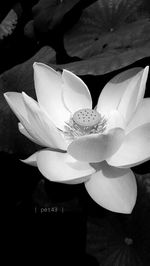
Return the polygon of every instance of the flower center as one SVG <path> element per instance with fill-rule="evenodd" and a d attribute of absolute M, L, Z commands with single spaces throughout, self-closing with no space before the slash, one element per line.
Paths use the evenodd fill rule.
<path fill-rule="evenodd" d="M 96 111 L 91 109 L 81 109 L 77 111 L 76 111 L 73 116 L 73 119 L 76 124 L 82 127 L 92 127 L 98 124 L 98 123 L 101 119 L 101 115 Z"/>
<path fill-rule="evenodd" d="M 103 117 L 96 111 L 95 110 L 86 108 L 87 109 L 81 109 L 75 112 L 73 116 L 71 117 L 69 121 L 64 124 L 66 124 L 65 127 L 64 136 L 71 141 L 78 137 L 81 137 L 85 135 L 100 133 L 103 133 L 106 127 L 106 119 Z"/>

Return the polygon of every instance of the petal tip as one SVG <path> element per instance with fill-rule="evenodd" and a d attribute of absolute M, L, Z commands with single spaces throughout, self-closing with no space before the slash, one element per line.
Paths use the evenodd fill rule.
<path fill-rule="evenodd" d="M 149 70 L 149 66 L 146 66 L 145 69 L 146 80 L 148 78 Z"/>
<path fill-rule="evenodd" d="M 7 91 L 9 92 L 6 92 L 3 94 L 5 99 L 9 105 L 12 103 L 15 95 L 21 94 L 22 93 Z"/>
<path fill-rule="evenodd" d="M 136 204 L 137 196 L 137 186 L 135 183 L 134 194 L 132 198 L 130 198 L 129 202 L 126 202 L 126 206 L 125 204 L 123 211 L 122 209 L 122 213 L 127 214 L 131 214 Z"/>
<path fill-rule="evenodd" d="M 146 71 L 149 71 L 149 66 L 148 64 L 145 68 Z"/>
<path fill-rule="evenodd" d="M 124 206 L 124 209 L 119 213 L 127 214 L 131 214 L 134 208 L 136 201 L 134 203 L 130 205 Z"/>
<path fill-rule="evenodd" d="M 147 78 L 149 71 L 149 66 L 146 66 L 143 70 L 143 75 L 147 77 L 145 78 Z"/>
<path fill-rule="evenodd" d="M 9 100 L 9 96 L 12 96 L 10 95 L 14 93 L 12 92 L 8 92 L 10 91 L 6 92 L 3 94 L 6 100 Z"/>
<path fill-rule="evenodd" d="M 43 64 L 39 62 L 34 62 L 33 64 L 33 68 L 36 68 L 37 66 Z"/>
<path fill-rule="evenodd" d="M 62 73 L 66 73 L 71 72 L 66 69 L 64 69 L 63 68 Z"/>
<path fill-rule="evenodd" d="M 75 79 L 87 88 L 87 86 L 83 80 L 78 76 L 74 73 L 73 72 L 66 69 L 63 69 L 62 76 L 63 79 L 66 80 L 64 79 L 69 79 L 71 77 L 72 78 L 73 77 Z"/>
<path fill-rule="evenodd" d="M 25 101 L 31 98 L 23 91 L 22 94 L 22 96 Z"/>
<path fill-rule="evenodd" d="M 33 65 L 34 68 L 38 63 L 39 62 L 34 62 Z"/>
<path fill-rule="evenodd" d="M 124 207 L 124 211 L 123 209 L 122 213 L 127 214 L 131 214 L 133 210 L 136 203 L 136 197 L 135 199 L 132 203 L 131 201 L 130 204 L 129 204 L 125 206 Z"/>
<path fill-rule="evenodd" d="M 6 99 L 7 102 L 8 98 L 8 92 L 6 92 L 3 94 L 5 99 Z"/>
<path fill-rule="evenodd" d="M 25 159 L 24 160 L 20 159 L 20 161 L 26 164 L 37 167 L 37 152 L 33 154 L 32 155 Z"/>
<path fill-rule="evenodd" d="M 39 68 L 42 67 L 46 67 L 48 66 L 40 62 L 35 62 L 33 63 L 33 67 L 34 73 L 36 70 L 37 72 Z"/>
<path fill-rule="evenodd" d="M 35 74 L 41 67 L 45 66 L 46 68 L 46 65 L 40 62 L 34 62 L 33 65 L 33 70 Z"/>

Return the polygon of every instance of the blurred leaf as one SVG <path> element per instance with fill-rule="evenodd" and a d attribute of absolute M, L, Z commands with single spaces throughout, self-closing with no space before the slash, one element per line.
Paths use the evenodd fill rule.
<path fill-rule="evenodd" d="M 7 35 L 11 35 L 16 26 L 17 22 L 17 15 L 13 9 L 10 10 L 10 11 L 4 19 L 0 24 L 0 39 L 2 40 L 3 38 L 9 36 Z"/>
<path fill-rule="evenodd" d="M 80 0 L 71 0 L 73 1 L 67 0 L 60 1 L 52 0 L 40 0 L 33 8 L 32 10 L 33 12 L 34 23 L 39 32 L 46 32 L 49 30 L 53 29 L 57 24 L 61 23 L 62 20 L 65 14 L 71 10 Z"/>
<path fill-rule="evenodd" d="M 138 60 L 146 57 L 150 56 L 150 20 L 146 17 L 140 16 L 138 20 L 134 21 L 121 21 L 120 16 L 122 14 L 120 10 L 116 12 L 115 17 L 109 20 L 109 15 L 108 18 L 108 23 L 104 17 L 111 14 L 105 14 L 107 10 L 104 10 L 103 18 L 103 22 L 102 24 L 101 8 L 98 8 L 98 3 L 95 3 L 84 11 L 82 16 L 80 20 L 72 30 L 65 35 L 65 47 L 67 51 L 70 56 L 76 56 L 82 59 L 80 62 L 71 63 L 65 67 L 79 75 L 91 74 L 96 75 L 101 75 L 126 66 L 133 63 Z M 126 1 L 119 1 L 124 3 Z"/>
<path fill-rule="evenodd" d="M 92 56 L 91 58 L 84 60 L 79 61 L 72 63 L 67 64 L 59 65 L 60 68 L 64 68 L 69 70 L 73 72 L 77 75 L 101 75 L 120 69 L 129 65 L 141 59 L 149 56 L 150 54 L 150 42 L 144 44 L 142 48 L 138 47 L 134 49 L 129 49 L 125 51 L 118 53 L 114 51 L 110 51 L 106 53 L 95 56 Z"/>
<path fill-rule="evenodd" d="M 18 22 L 19 17 L 20 17 L 22 12 L 22 8 L 20 4 L 21 3 L 16 3 L 13 7 L 9 12 L 5 18 L 4 18 L 0 24 L 0 40 L 2 40 L 9 35 L 11 35 L 16 27 L 16 26 Z"/>

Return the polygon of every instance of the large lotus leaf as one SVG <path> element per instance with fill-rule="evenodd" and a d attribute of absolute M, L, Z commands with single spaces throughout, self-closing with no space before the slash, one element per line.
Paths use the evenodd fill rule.
<path fill-rule="evenodd" d="M 5 151 L 11 153 L 15 153 L 22 156 L 29 155 L 37 149 L 37 146 L 21 134 L 20 134 L 18 130 L 17 119 L 11 110 L 4 98 L 3 93 L 10 91 L 22 92 L 22 91 L 26 92 L 30 96 L 35 98 L 35 94 L 33 78 L 33 68 L 32 66 L 35 61 L 46 63 L 51 62 L 55 63 L 55 54 L 53 50 L 49 47 L 44 47 L 34 56 L 29 60 L 24 63 L 20 64 L 5 72 L 0 76 L 0 151 Z"/>
<path fill-rule="evenodd" d="M 33 7 L 32 11 L 33 11 L 34 22 L 39 32 L 45 32 L 51 29 L 61 22 L 65 14 L 71 10 L 79 1 L 80 0 L 71 0 L 73 1 L 67 0 L 62 1 L 48 0 L 41 0 Z"/>
<path fill-rule="evenodd" d="M 59 65 L 60 68 L 65 68 L 73 72 L 77 75 L 102 75 L 122 68 L 128 66 L 133 63 L 150 55 L 150 42 L 146 42 L 142 47 L 138 47 L 124 50 L 125 51 L 120 52 L 120 53 L 115 50 L 111 50 L 106 53 L 94 56 L 90 58 L 72 63 Z"/>
<path fill-rule="evenodd" d="M 150 174 L 146 174 L 144 175 L 136 175 L 138 186 L 138 198 L 135 207 L 131 215 L 116 214 L 106 211 L 104 216 L 101 218 L 97 216 L 99 212 L 97 207 L 94 215 L 89 213 L 88 223 L 87 244 L 87 252 L 96 257 L 99 262 L 101 266 L 117 266 L 115 265 L 124 266 L 150 266 L 150 200 Z"/>
<path fill-rule="evenodd" d="M 101 14 L 98 9 L 97 2 L 95 4 L 85 10 L 79 21 L 73 29 L 65 35 L 65 47 L 69 55 L 73 56 L 77 56 L 84 60 L 82 60 L 73 64 L 73 63 L 66 67 L 80 75 L 89 74 L 97 75 L 101 75 L 126 66 L 133 63 L 138 60 L 146 57 L 150 56 L 150 23 L 149 18 L 143 17 L 135 21 L 131 22 L 121 23 L 119 19 L 115 26 L 108 25 L 110 28 L 105 27 L 104 20 L 102 25 Z"/>

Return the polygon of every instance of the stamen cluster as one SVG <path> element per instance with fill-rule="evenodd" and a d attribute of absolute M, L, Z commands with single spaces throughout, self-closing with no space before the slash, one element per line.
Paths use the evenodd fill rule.
<path fill-rule="evenodd" d="M 107 122 L 105 118 L 101 116 L 101 118 L 98 123 L 92 126 L 82 126 L 76 123 L 73 119 L 73 117 L 71 117 L 69 121 L 64 123 L 66 124 L 64 128 L 65 128 L 65 131 L 63 132 L 66 139 L 73 140 L 76 138 L 81 137 L 86 135 L 102 133 L 105 131 L 106 127 L 106 122 Z"/>

